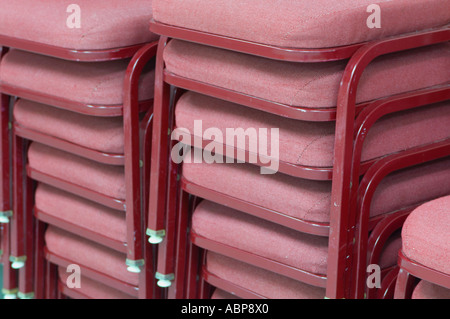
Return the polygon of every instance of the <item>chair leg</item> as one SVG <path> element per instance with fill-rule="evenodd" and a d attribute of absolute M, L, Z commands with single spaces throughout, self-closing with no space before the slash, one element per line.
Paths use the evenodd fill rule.
<path fill-rule="evenodd" d="M 395 287 L 397 279 L 399 269 L 396 266 L 396 268 L 392 270 L 384 277 L 382 281 L 380 290 L 377 295 L 375 299 L 393 299 L 395 291 Z M 371 299 L 370 297 L 367 299 Z"/>
<path fill-rule="evenodd" d="M 159 279 L 158 284 L 159 286 L 164 288 L 170 286 L 174 278 L 174 274 L 176 265 L 175 254 L 176 254 L 177 228 L 176 230 L 177 209 L 179 204 L 178 197 L 183 195 L 179 194 L 178 170 L 179 166 L 171 161 L 168 165 L 169 165 L 168 189 L 167 202 L 166 227 L 166 235 L 161 243 L 158 247 L 158 267 L 156 275 L 157 279 Z M 181 205 L 188 205 L 188 203 L 184 204 L 182 201 Z M 180 207 L 181 211 L 182 207 Z"/>
<path fill-rule="evenodd" d="M 17 270 L 11 268 L 9 263 L 10 247 L 9 237 L 10 233 L 10 224 L 3 224 L 3 239 L 2 243 L 3 253 L 3 283 L 2 292 L 5 299 L 16 299 L 18 290 L 17 277 Z"/>
<path fill-rule="evenodd" d="M 169 142 L 169 125 L 170 103 L 171 90 L 170 85 L 164 82 L 164 69 L 163 50 L 168 40 L 167 37 L 161 37 L 158 47 L 155 72 L 155 89 L 152 140 L 152 163 L 150 181 L 150 188 L 147 233 L 149 237 L 149 242 L 153 244 L 157 244 L 161 243 L 165 234 L 165 225 L 166 195 L 167 191 L 166 186 L 168 170 L 169 152 L 168 148 Z"/>
<path fill-rule="evenodd" d="M 190 205 L 189 193 L 184 192 L 180 187 L 179 192 L 177 220 L 177 225 L 176 248 L 174 278 L 174 282 L 170 288 L 168 296 L 171 299 L 183 299 L 186 295 L 186 282 L 185 280 L 187 268 L 188 240 L 188 228 Z"/>
<path fill-rule="evenodd" d="M 26 153 L 25 148 L 26 142 L 18 136 L 14 135 L 13 140 L 13 193 L 14 213 L 11 220 L 11 253 L 10 260 L 12 263 L 11 267 L 14 269 L 20 269 L 25 265 L 26 257 L 25 247 L 26 243 L 25 222 L 24 218 L 25 212 L 25 201 L 24 196 L 26 191 L 24 185 L 26 174 L 25 169 Z"/>
<path fill-rule="evenodd" d="M 11 190 L 12 192 L 11 177 L 11 161 L 10 157 L 11 151 L 10 134 L 11 134 L 9 118 L 10 112 L 10 97 L 4 94 L 0 94 L 0 132 L 1 136 L 0 143 L 1 160 L 0 181 L 0 223 L 9 223 L 12 213 Z"/>
<path fill-rule="evenodd" d="M 137 110 L 125 112 L 124 107 L 125 149 L 125 164 L 126 196 L 126 213 L 127 235 L 128 250 L 127 255 L 127 261 L 128 271 L 139 273 L 144 265 L 142 242 L 143 239 L 141 225 L 141 205 L 140 201 L 141 191 L 140 185 L 141 181 L 140 154 L 139 126 Z"/>
<path fill-rule="evenodd" d="M 189 255 L 188 259 L 187 280 L 186 288 L 187 294 L 187 299 L 198 299 L 200 291 L 199 283 L 199 279 L 200 271 L 202 263 L 201 263 L 203 255 L 206 252 L 202 249 L 189 242 Z"/>
<path fill-rule="evenodd" d="M 56 295 L 58 280 L 58 266 L 48 261 L 46 261 L 46 276 L 45 295 L 45 299 L 56 299 L 57 295 Z"/>
<path fill-rule="evenodd" d="M 418 280 L 404 269 L 400 268 L 397 278 L 394 295 L 394 299 L 411 299 L 413 290 Z"/>
<path fill-rule="evenodd" d="M 27 207 L 28 212 L 26 218 L 26 237 L 27 235 L 26 244 L 26 251 L 27 261 L 24 267 L 19 270 L 19 298 L 24 299 L 31 299 L 35 298 L 34 285 L 35 256 L 34 251 L 33 243 L 34 233 L 34 222 L 32 214 L 32 209 Z M 27 194 L 26 197 L 32 197 L 32 194 Z"/>
<path fill-rule="evenodd" d="M 38 220 L 36 220 L 35 227 L 35 299 L 43 299 L 45 295 L 46 266 L 46 263 L 44 251 L 45 242 L 44 237 L 46 224 Z"/>
<path fill-rule="evenodd" d="M 141 147 L 138 99 L 139 95 L 139 79 L 145 66 L 155 55 L 157 48 L 156 41 L 142 47 L 132 58 L 127 68 L 124 81 L 123 92 L 124 97 L 123 106 L 124 149 L 125 155 L 126 210 L 127 228 L 127 242 L 128 246 L 127 261 L 128 271 L 138 273 L 143 269 L 145 264 L 143 243 L 144 239 L 143 232 L 143 214 L 141 202 L 142 191 L 141 184 L 142 173 L 143 169 L 140 162 L 141 158 Z"/>

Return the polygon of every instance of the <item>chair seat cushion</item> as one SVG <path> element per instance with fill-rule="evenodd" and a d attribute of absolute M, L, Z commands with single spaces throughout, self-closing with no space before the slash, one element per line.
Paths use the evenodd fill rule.
<path fill-rule="evenodd" d="M 240 298 L 226 291 L 219 289 L 214 289 L 214 291 L 211 296 L 211 299 L 215 300 L 228 299 L 240 299 Z"/>
<path fill-rule="evenodd" d="M 50 225 L 47 229 L 45 235 L 45 241 L 47 249 L 52 253 L 58 256 L 66 259 L 72 262 L 89 268 L 135 286 L 139 284 L 139 274 L 128 272 L 126 264 L 126 255 L 71 233 L 62 230 Z"/>
<path fill-rule="evenodd" d="M 249 290 L 260 295 L 270 299 L 323 299 L 325 296 L 325 289 L 309 285 L 261 268 L 256 267 L 234 259 L 209 251 L 207 252 L 207 262 L 206 266 L 208 271 L 222 279 Z"/>
<path fill-rule="evenodd" d="M 445 0 L 420 0 L 412 2 L 407 0 L 390 1 L 386 0 L 363 0 L 356 3 L 352 0 L 343 0 L 339 1 L 327 0 L 312 1 L 306 0 L 295 1 L 289 0 L 253 0 L 241 1 L 217 0 L 213 2 L 206 0 L 188 0 L 184 1 L 168 0 L 153 0 L 153 7 L 154 20 L 167 24 L 245 40 L 284 47 L 311 48 L 332 47 L 362 42 L 392 35 L 400 34 L 443 25 L 450 22 L 448 15 L 449 5 Z M 381 29 L 368 29 L 367 22 L 370 15 L 367 11 L 370 4 L 376 4 L 380 5 L 382 22 Z"/>
<path fill-rule="evenodd" d="M 13 111 L 15 122 L 21 126 L 31 130 L 64 140 L 90 149 L 113 154 L 123 154 L 124 150 L 124 142 L 123 117 L 100 117 L 90 116 L 65 110 L 23 99 L 19 99 L 15 104 Z"/>
<path fill-rule="evenodd" d="M 315 274 L 324 275 L 327 270 L 328 238 L 299 232 L 285 227 L 215 203 L 204 200 L 195 209 L 192 219 L 192 231 L 196 234 L 217 242 L 260 256 Z M 390 259 L 386 257 L 383 262 L 391 266 L 395 264 L 397 254 L 393 253 Z M 387 253 L 391 249 L 385 249 Z"/>
<path fill-rule="evenodd" d="M 232 197 L 302 220 L 326 223 L 330 221 L 331 193 L 331 181 L 317 181 L 298 178 L 279 173 L 271 175 L 261 175 L 259 167 L 252 164 L 242 163 L 218 163 L 208 164 L 197 158 L 198 164 L 193 160 L 189 163 L 183 162 L 183 176 L 187 181 Z M 375 192 L 371 207 L 371 216 L 376 216 L 394 211 L 450 193 L 450 159 L 445 159 L 433 163 L 425 164 L 393 173 L 385 177 Z"/>
<path fill-rule="evenodd" d="M 71 194 L 45 184 L 39 183 L 35 193 L 35 205 L 38 210 L 46 214 L 96 233 L 104 236 L 108 238 L 117 240 L 126 243 L 126 224 L 124 212 L 117 211 Z"/>
<path fill-rule="evenodd" d="M 445 196 L 438 199 L 433 200 L 420 206 L 411 213 L 405 222 L 402 231 L 402 249 L 405 256 L 419 263 L 428 267 L 450 275 L 450 196 Z M 449 184 L 448 181 L 441 185 Z M 446 195 L 450 194 L 447 190 Z"/>
<path fill-rule="evenodd" d="M 0 65 L 0 84 L 12 86 L 76 102 L 98 105 L 123 105 L 123 86 L 126 69 L 130 60 L 126 59 L 102 62 L 74 62 L 12 49 L 3 58 Z M 139 100 L 153 99 L 154 68 L 149 63 L 139 80 Z"/>
<path fill-rule="evenodd" d="M 81 284 L 79 288 L 71 288 L 76 290 L 76 292 L 81 294 L 85 296 L 90 299 L 134 299 L 133 297 L 127 294 L 115 289 L 105 285 L 97 281 L 91 279 L 85 276 L 81 276 L 80 281 Z M 64 284 L 66 284 L 70 274 L 62 267 L 58 267 L 58 273 L 60 281 Z"/>
<path fill-rule="evenodd" d="M 120 166 L 106 165 L 55 149 L 39 143 L 34 142 L 30 146 L 28 152 L 28 164 L 30 168 L 56 178 L 85 188 L 110 197 L 121 200 L 125 199 L 125 186 L 124 167 Z"/>
<path fill-rule="evenodd" d="M 411 299 L 431 299 L 435 300 L 446 299 L 450 299 L 450 289 L 434 284 L 424 280 L 421 280 L 417 285 L 413 292 Z"/>
<path fill-rule="evenodd" d="M 271 101 L 291 106 L 318 108 L 335 107 L 341 81 L 347 62 L 343 61 L 319 63 L 296 63 L 271 60 L 264 58 L 173 39 L 164 50 L 164 60 L 168 71 L 179 76 Z M 364 102 L 400 93 L 437 85 L 449 81 L 448 76 L 450 44 L 441 44 L 436 46 L 412 50 L 406 53 L 397 53 L 379 58 L 369 65 L 363 74 L 357 92 L 357 103 Z"/>
<path fill-rule="evenodd" d="M 14 1 L 0 0 L 0 5 L 2 9 L 0 13 L 0 35 L 12 37 L 69 49 L 86 50 L 95 50 L 108 49 L 128 46 L 156 40 L 157 36 L 149 31 L 149 22 L 152 16 L 152 0 L 139 0 L 128 2 L 120 0 L 96 1 L 82 0 L 75 2 L 79 6 L 80 20 L 80 28 L 72 27 L 74 11 L 69 7 L 70 3 L 54 0 L 43 3 L 31 0 L 20 0 Z"/>
<path fill-rule="evenodd" d="M 222 133 L 224 144 L 228 140 L 226 136 L 227 128 L 241 128 L 258 132 L 259 128 L 266 128 L 269 135 L 267 139 L 268 144 L 268 150 L 271 150 L 271 140 L 270 136 L 271 128 L 279 128 L 279 160 L 285 162 L 303 166 L 318 167 L 332 167 L 334 154 L 335 131 L 335 122 L 310 122 L 288 119 L 261 111 L 236 104 L 191 92 L 187 92 L 177 102 L 175 114 L 177 128 L 187 128 L 191 134 L 196 134 L 194 128 L 195 121 L 202 120 L 202 133 L 209 128 L 218 128 Z M 450 101 L 386 116 L 379 120 L 369 132 L 363 147 L 362 160 L 366 161 L 406 149 L 444 139 L 450 136 L 450 127 L 448 123 L 450 116 Z M 248 140 L 245 146 L 245 150 L 250 150 Z M 252 145 L 257 145 L 259 141 L 253 141 Z M 240 147 L 237 143 L 233 141 L 235 146 Z"/>

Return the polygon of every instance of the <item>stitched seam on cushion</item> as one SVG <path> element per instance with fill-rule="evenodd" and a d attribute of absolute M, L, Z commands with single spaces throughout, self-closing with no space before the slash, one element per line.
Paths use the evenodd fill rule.
<path fill-rule="evenodd" d="M 291 28 L 291 30 L 286 33 L 282 38 L 282 40 L 286 40 L 288 36 L 289 36 L 296 30 L 302 29 L 301 28 L 301 26 L 306 23 L 312 20 L 320 19 L 326 16 L 334 15 L 335 14 L 339 14 L 346 11 L 353 10 L 351 9 L 346 8 L 348 9 L 338 11 L 334 11 L 329 13 L 325 13 L 318 16 L 312 17 L 306 20 L 304 20 L 299 24 L 301 25 L 297 25 Z M 355 10 L 367 7 L 368 6 L 361 6 L 353 9 L 355 9 Z"/>
<path fill-rule="evenodd" d="M 300 92 L 305 90 L 305 88 L 309 86 L 311 84 L 318 81 L 322 80 L 322 79 L 327 77 L 328 74 L 324 74 L 319 77 L 311 80 L 306 83 L 301 87 L 297 89 L 289 104 L 290 106 L 294 106 L 294 101 Z M 299 105 L 302 106 L 306 106 L 304 105 Z"/>
<path fill-rule="evenodd" d="M 318 221 L 313 219 L 308 219 L 308 217 L 311 213 L 311 211 L 321 203 L 328 199 L 331 199 L 331 194 L 327 194 L 319 200 L 312 206 L 307 210 L 306 214 L 305 214 L 303 219 L 305 220 L 314 221 Z"/>
<path fill-rule="evenodd" d="M 299 155 L 296 161 L 296 164 L 299 164 L 299 162 L 302 157 L 304 153 L 312 144 L 321 139 L 325 137 L 327 135 L 322 135 L 316 138 L 305 146 Z"/>

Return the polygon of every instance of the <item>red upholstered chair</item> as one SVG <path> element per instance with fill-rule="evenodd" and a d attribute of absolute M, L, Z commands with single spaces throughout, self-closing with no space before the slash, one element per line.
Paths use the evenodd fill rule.
<path fill-rule="evenodd" d="M 97 282 L 107 290 L 114 291 L 119 295 L 131 298 L 138 298 L 142 289 L 145 289 L 146 283 L 141 283 L 139 274 L 129 272 L 123 262 L 124 254 L 109 248 L 78 235 L 63 230 L 52 225 L 45 230 L 45 246 L 42 248 L 45 254 L 46 264 L 40 266 L 38 274 L 42 279 L 46 281 L 45 290 L 45 297 L 50 299 L 55 298 L 58 291 L 58 267 L 67 270 L 69 265 L 77 265 L 79 268 L 79 273 L 82 277 L 79 280 L 82 289 L 85 288 L 85 284 L 92 287 L 92 281 Z M 59 287 L 64 291 L 69 292 L 71 288 L 65 280 L 66 287 Z M 39 221 L 41 230 L 43 230 L 45 225 Z M 82 292 L 83 290 L 78 291 L 77 288 L 72 288 L 74 292 Z M 91 298 L 96 297 L 93 294 Z"/>
<path fill-rule="evenodd" d="M 288 212 L 289 207 L 298 208 L 290 211 L 300 213 L 305 212 L 310 220 L 328 219 L 331 182 L 299 180 L 289 176 L 261 177 L 257 169 L 249 164 L 184 164 L 183 166 L 183 175 L 186 179 L 195 180 L 188 189 L 196 195 L 198 188 L 207 187 L 210 191 L 204 193 L 210 201 L 202 201 L 193 212 L 192 223 L 188 227 L 193 244 L 206 250 L 217 252 L 267 270 L 276 272 L 290 278 L 320 287 L 325 288 L 329 247 L 327 237 L 305 233 L 247 214 L 251 209 L 281 214 Z M 437 197 L 450 191 L 450 189 L 443 187 L 449 176 L 449 159 L 395 173 L 387 177 L 374 194 L 374 203 L 369 209 L 371 227 L 394 212 L 431 198 Z M 386 252 L 391 251 L 391 258 L 377 258 L 375 262 L 385 270 L 396 266 L 396 255 L 399 248 L 398 241 L 393 241 L 392 249 L 384 247 Z M 180 204 L 182 211 L 180 215 L 188 215 L 187 202 Z M 181 252 L 178 263 L 177 271 L 186 263 Z M 192 269 L 196 269 L 195 258 L 191 259 Z M 183 245 L 184 237 L 178 244 L 178 248 Z M 188 285 L 188 291 L 196 288 Z M 413 192 L 418 196 L 407 196 Z M 297 217 L 291 214 L 292 220 Z M 187 195 L 182 194 L 185 201 Z M 188 296 L 195 297 L 195 293 Z"/>
<path fill-rule="evenodd" d="M 0 43 L 2 50 L 0 89 L 2 96 L 2 151 L 11 148 L 6 137 L 10 103 L 14 105 L 13 138 L 15 163 L 14 170 L 15 206 L 11 226 L 11 260 L 16 268 L 20 268 L 33 249 L 30 241 L 32 199 L 30 195 L 33 188 L 28 179 L 26 184 L 19 183 L 26 174 L 26 147 L 31 140 L 74 155 L 84 161 L 90 160 L 94 166 L 111 165 L 111 170 L 123 169 L 124 196 L 119 200 L 111 197 L 107 200 L 87 188 L 65 181 L 40 175 L 47 183 L 107 205 L 114 203 L 114 208 L 125 212 L 127 229 L 126 247 L 119 248 L 125 252 L 130 271 L 140 271 L 144 265 L 144 256 L 148 247 L 143 243 L 141 213 L 140 196 L 147 193 L 146 186 L 141 188 L 141 178 L 148 178 L 148 165 L 142 168 L 141 161 L 147 162 L 143 150 L 149 147 L 153 98 L 153 80 L 152 59 L 156 53 L 158 36 L 147 29 L 152 15 L 151 0 L 140 0 L 125 4 L 121 1 L 77 1 L 78 9 L 54 0 L 44 5 L 28 0 L 11 2 L 1 1 Z M 81 27 L 70 27 L 69 15 L 81 13 Z M 21 289 L 22 296 L 33 295 L 29 281 Z M 2 172 L 8 172 L 9 161 L 3 157 Z M 31 278 L 32 268 L 20 270 L 28 273 L 22 278 Z M 3 185 L 2 192 L 4 198 L 8 198 L 8 188 Z M 33 178 L 33 169 L 28 167 L 29 177 Z M 66 229 L 78 229 L 72 227 L 66 223 Z M 28 197 L 25 201 L 19 200 L 24 196 Z"/>
<path fill-rule="evenodd" d="M 450 298 L 450 293 L 449 244 L 449 226 L 450 196 L 445 196 L 440 198 L 430 201 L 418 207 L 409 215 L 404 224 L 402 230 L 402 248 L 399 254 L 399 271 L 396 284 L 394 297 L 397 299 L 408 299 L 412 298 L 421 299 L 446 299 Z"/>
<path fill-rule="evenodd" d="M 192 91 L 237 104 L 295 120 L 315 122 L 335 122 L 334 158 L 322 167 L 280 161 L 280 171 L 301 178 L 315 180 L 332 180 L 330 221 L 327 225 L 293 221 L 288 217 L 255 207 L 244 209 L 245 204 L 233 202 L 234 207 L 284 225 L 318 235 L 329 235 L 330 241 L 329 272 L 327 296 L 333 298 L 344 297 L 348 256 L 347 236 L 353 224 L 353 215 L 341 216 L 350 211 L 351 194 L 357 189 L 359 176 L 369 167 L 370 161 L 357 170 L 352 171 L 354 134 L 367 118 L 375 120 L 388 113 L 407 109 L 443 101 L 449 98 L 448 75 L 441 69 L 427 74 L 442 75 L 442 79 L 426 77 L 429 83 L 408 82 L 418 74 L 439 60 L 424 58 L 435 49 L 442 49 L 441 63 L 446 64 L 447 44 L 415 50 L 415 48 L 448 41 L 449 37 L 448 20 L 438 11 L 446 7 L 444 1 L 405 3 L 380 3 L 386 18 L 391 22 L 382 35 L 376 30 L 372 33 L 365 31 L 368 4 L 355 7 L 350 1 L 338 2 L 310 2 L 304 1 L 274 6 L 273 2 L 214 2 L 200 1 L 181 3 L 155 0 L 154 5 L 154 20 L 150 29 L 161 36 L 157 60 L 153 139 L 159 143 L 153 143 L 148 233 L 151 242 L 160 243 L 158 277 L 165 285 L 174 275 L 174 251 L 181 249 L 175 245 L 176 219 L 174 206 L 176 190 L 177 171 L 170 159 L 170 131 L 177 127 L 177 111 L 170 102 L 171 88 L 176 90 L 179 103 L 194 100 L 194 94 L 181 96 L 182 90 Z M 191 194 L 230 205 L 230 198 L 221 197 L 205 189 L 195 189 L 195 185 L 182 181 L 182 189 Z M 425 14 L 424 24 L 404 20 L 397 14 L 406 8 L 412 15 Z M 355 120 L 355 116 L 365 108 L 375 112 Z M 375 102 L 368 106 L 371 101 L 397 94 L 397 96 Z M 275 18 L 277 23 L 271 23 L 262 16 Z M 337 37 L 333 30 L 347 30 Z M 425 53 L 423 60 L 413 55 Z M 317 18 L 318 11 L 327 13 Z M 216 102 L 227 107 L 233 104 Z M 406 50 L 412 51 L 393 54 L 387 54 Z"/>
<path fill-rule="evenodd" d="M 378 289 L 369 288 L 366 283 L 368 265 L 379 263 L 381 251 L 393 234 L 397 236 L 405 220 L 415 208 L 423 203 L 445 195 L 450 194 L 447 182 L 438 176 L 449 174 L 450 168 L 448 164 L 450 152 L 450 142 L 448 138 L 431 144 L 410 149 L 401 153 L 385 157 L 373 165 L 362 178 L 357 196 L 357 222 L 355 228 L 355 249 L 354 268 L 355 298 L 392 298 L 394 289 L 396 276 L 399 268 L 395 267 L 383 278 L 382 286 Z M 409 171 L 408 177 L 404 180 L 407 184 L 403 192 L 392 193 L 393 197 L 410 198 L 410 203 L 406 203 L 388 214 L 375 219 L 371 218 L 371 211 L 377 207 L 375 200 L 376 196 L 385 192 L 382 188 L 383 181 L 396 175 L 401 176 L 400 172 L 406 172 Z M 413 173 L 420 171 L 425 173 L 427 177 L 421 177 Z M 427 167 L 441 168 L 441 170 L 427 169 Z M 433 187 L 438 191 L 429 191 Z"/>

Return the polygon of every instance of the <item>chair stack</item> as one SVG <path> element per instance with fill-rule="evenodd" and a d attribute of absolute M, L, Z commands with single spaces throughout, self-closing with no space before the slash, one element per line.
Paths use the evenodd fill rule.
<path fill-rule="evenodd" d="M 2 49 L 0 75 L 2 139 L 3 211 L 13 211 L 3 214 L 3 238 L 8 240 L 5 260 L 7 284 L 5 293 L 11 298 L 17 293 L 20 298 L 157 298 L 159 294 L 154 284 L 152 247 L 144 241 L 145 214 L 147 203 L 154 87 L 154 67 L 158 36 L 149 31 L 152 9 L 152 0 L 125 1 L 78 1 L 73 5 L 55 0 L 44 3 L 28 0 L 2 1 L 0 3 L 0 45 Z M 73 287 L 66 284 L 76 275 L 83 284 Z M 7 174 L 12 166 L 12 178 Z M 8 157 L 12 151 L 12 164 Z M 12 144 L 8 144 L 11 133 Z"/>
<path fill-rule="evenodd" d="M 383 19 L 382 29 L 370 29 L 367 23 L 369 0 L 357 5 L 352 1 L 213 1 L 154 1 L 151 30 L 161 36 L 157 55 L 149 213 L 147 233 L 152 244 L 158 244 L 157 275 L 159 287 L 168 287 L 168 298 L 264 298 L 362 298 L 368 295 L 366 287 L 356 288 L 366 278 L 367 256 L 388 278 L 397 263 L 397 252 L 401 245 L 398 232 L 380 231 L 385 237 L 381 246 L 372 245 L 368 236 L 389 217 L 398 216 L 421 203 L 450 193 L 449 131 L 450 105 L 449 43 L 450 33 L 446 1 L 378 1 Z M 401 160 L 403 155 L 413 159 L 384 172 L 375 189 L 366 184 L 365 175 L 386 162 Z M 227 129 L 240 129 L 246 139 L 237 144 L 234 135 L 228 140 Z M 363 218 L 361 194 L 368 190 L 371 201 Z"/>

